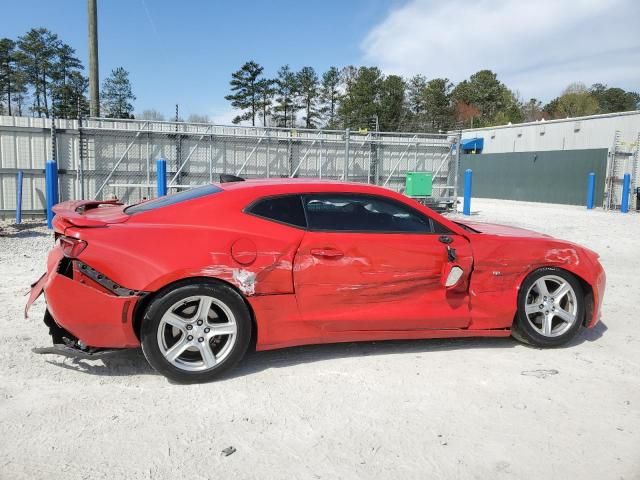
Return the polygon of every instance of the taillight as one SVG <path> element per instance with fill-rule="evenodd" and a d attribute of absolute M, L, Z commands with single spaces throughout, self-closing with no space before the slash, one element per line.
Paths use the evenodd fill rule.
<path fill-rule="evenodd" d="M 87 242 L 83 240 L 75 239 L 76 238 L 62 236 L 59 239 L 61 247 L 65 256 L 69 258 L 76 258 L 87 246 Z"/>

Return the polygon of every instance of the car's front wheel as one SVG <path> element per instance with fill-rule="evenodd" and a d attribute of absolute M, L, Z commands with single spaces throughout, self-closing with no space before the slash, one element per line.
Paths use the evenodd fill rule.
<path fill-rule="evenodd" d="M 200 283 L 180 286 L 165 293 L 161 293 L 151 302 L 144 315 L 141 331 L 141 343 L 144 354 L 151 366 L 166 377 L 181 383 L 196 383 L 210 381 L 235 364 L 244 356 L 251 338 L 251 321 L 249 312 L 241 295 L 229 286 L 221 283 Z"/>
<path fill-rule="evenodd" d="M 553 347 L 565 344 L 577 334 L 583 322 L 585 311 L 585 299 L 582 287 L 577 278 L 568 271 L 557 268 L 546 267 L 538 269 L 527 276 L 521 286 L 518 297 L 518 310 L 512 331 L 514 337 L 524 342 L 540 347 Z"/>

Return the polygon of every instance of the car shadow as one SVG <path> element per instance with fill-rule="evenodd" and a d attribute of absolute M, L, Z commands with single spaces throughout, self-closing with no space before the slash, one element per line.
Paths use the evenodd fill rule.
<path fill-rule="evenodd" d="M 466 338 L 404 340 L 396 340 L 369 342 L 359 342 L 317 345 L 294 347 L 277 350 L 250 352 L 245 358 L 243 362 L 234 369 L 225 374 L 223 378 L 232 378 L 257 373 L 266 369 L 287 367 L 301 364 L 343 358 L 375 356 L 403 354 L 427 354 L 442 351 L 477 349 L 505 349 L 520 346 L 540 350 L 544 349 L 520 343 L 511 337 L 498 337 L 490 338 L 474 337 Z M 603 322 L 599 322 L 593 329 L 582 329 L 580 333 L 567 344 L 558 348 L 565 349 L 570 348 L 586 342 L 592 342 L 601 337 L 608 328 Z"/>
<path fill-rule="evenodd" d="M 500 348 L 501 349 L 512 348 L 520 344 L 509 337 L 498 338 L 465 338 L 400 340 L 393 340 L 369 342 L 355 342 L 301 346 L 267 351 L 251 351 L 236 368 L 225 374 L 223 378 L 231 378 L 248 375 L 272 368 L 284 368 L 298 365 L 337 359 L 394 355 L 412 355 L 434 353 L 440 351 L 464 350 L 481 348 L 488 349 Z"/>
<path fill-rule="evenodd" d="M 366 342 L 355 342 L 301 346 L 267 351 L 250 351 L 239 365 L 219 377 L 219 381 L 250 375 L 274 368 L 281 368 L 336 359 L 391 355 L 427 354 L 442 351 L 477 349 L 505 349 L 520 346 L 527 348 L 543 350 L 537 347 L 524 345 L 510 337 L 480 338 L 467 338 L 400 340 Z M 94 360 L 57 357 L 46 362 L 59 367 L 92 375 L 109 376 L 158 375 L 147 362 L 140 348 L 114 352 Z M 564 349 L 571 348 L 586 342 L 596 341 L 608 330 L 604 322 L 599 322 L 593 329 L 581 329 L 580 334 L 567 344 L 559 348 Z"/>
<path fill-rule="evenodd" d="M 594 327 L 588 329 L 584 327 L 577 336 L 566 344 L 563 348 L 570 348 L 585 342 L 592 342 L 596 341 L 602 337 L 608 329 L 606 325 L 603 321 L 599 321 Z"/>
<path fill-rule="evenodd" d="M 20 238 L 39 237 L 51 236 L 51 233 L 43 230 L 46 226 L 46 222 L 38 221 L 28 221 L 18 224 L 8 224 L 0 226 L 0 237 Z"/>

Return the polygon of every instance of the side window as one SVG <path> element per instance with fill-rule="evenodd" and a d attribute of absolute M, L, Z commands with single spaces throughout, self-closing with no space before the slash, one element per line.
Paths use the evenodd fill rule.
<path fill-rule="evenodd" d="M 261 199 L 254 203 L 246 209 L 246 212 L 263 218 L 298 227 L 306 228 L 306 222 L 300 196 L 298 195 L 288 195 Z"/>
<path fill-rule="evenodd" d="M 433 233 L 431 221 L 419 213 L 400 203 L 380 197 L 365 195 L 304 195 L 303 200 L 310 229 L 329 231 L 347 231 L 393 233 Z"/>

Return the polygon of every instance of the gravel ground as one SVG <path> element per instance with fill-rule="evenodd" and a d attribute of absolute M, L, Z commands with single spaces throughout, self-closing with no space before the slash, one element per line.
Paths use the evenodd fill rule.
<path fill-rule="evenodd" d="M 67 478 L 71 479 L 222 478 L 393 478 L 640 479 L 640 338 L 637 323 L 640 217 L 574 207 L 474 199 L 475 219 L 526 227 L 578 242 L 600 253 L 609 279 L 601 324 L 585 332 L 567 348 L 543 350 L 523 346 L 510 339 L 402 341 L 303 347 L 251 354 L 230 376 L 213 384 L 185 386 L 171 384 L 151 370 L 138 350 L 120 353 L 103 360 L 85 361 L 32 353 L 31 348 L 50 344 L 46 329 L 41 323 L 45 302 L 37 301 L 28 320 L 21 318 L 28 285 L 44 271 L 45 254 L 53 240 L 41 224 L 27 224 L 18 230 L 6 223 L 0 225 L 0 479 Z M 229 446 L 237 450 L 226 457 L 221 452 Z"/>

